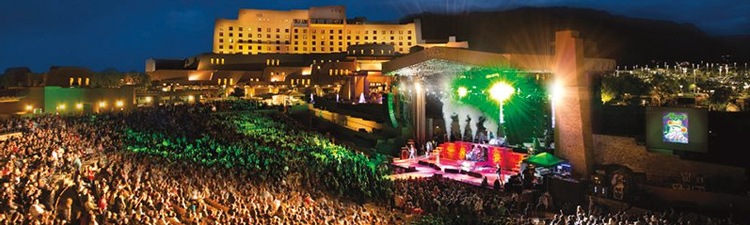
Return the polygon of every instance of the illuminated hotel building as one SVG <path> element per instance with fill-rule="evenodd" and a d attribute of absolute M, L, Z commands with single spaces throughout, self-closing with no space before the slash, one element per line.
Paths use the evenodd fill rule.
<path fill-rule="evenodd" d="M 222 54 L 295 53 L 330 53 L 347 52 L 347 46 L 367 44 L 388 44 L 394 46 L 395 51 L 402 54 L 408 53 L 410 47 L 416 46 L 420 36 L 418 26 L 414 23 L 398 24 L 376 23 L 368 23 L 362 18 L 358 18 L 347 20 L 344 6 L 326 6 L 322 7 L 312 7 L 306 10 L 294 10 L 286 11 L 251 9 L 241 9 L 237 19 L 217 19 L 215 23 L 213 48 L 213 53 Z"/>

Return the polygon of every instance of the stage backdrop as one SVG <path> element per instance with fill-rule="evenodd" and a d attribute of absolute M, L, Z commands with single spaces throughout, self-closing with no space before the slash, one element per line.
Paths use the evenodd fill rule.
<path fill-rule="evenodd" d="M 515 171 L 519 171 L 521 162 L 524 158 L 526 154 L 513 152 L 511 148 L 502 147 L 483 144 L 479 145 L 488 148 L 487 153 L 488 156 L 486 161 L 480 161 L 476 162 L 475 166 L 494 167 L 499 164 L 504 170 Z M 472 147 L 476 143 L 466 142 L 446 142 L 439 145 L 442 149 L 440 153 L 441 159 L 466 160 L 466 154 L 471 151 Z"/>

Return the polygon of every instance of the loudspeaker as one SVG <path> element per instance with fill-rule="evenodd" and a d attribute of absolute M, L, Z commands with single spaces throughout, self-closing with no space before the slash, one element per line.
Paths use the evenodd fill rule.
<path fill-rule="evenodd" d="M 420 160 L 419 162 L 418 160 L 418 164 L 420 165 L 424 165 L 426 166 L 430 165 L 430 163 L 425 161 Z"/>
<path fill-rule="evenodd" d="M 482 178 L 483 177 L 480 173 L 472 172 L 468 172 L 468 175 L 474 177 L 478 178 Z"/>
<path fill-rule="evenodd" d="M 440 167 L 436 165 L 431 163 L 430 166 L 432 168 L 435 170 L 441 170 L 441 168 Z"/>
<path fill-rule="evenodd" d="M 457 169 L 446 168 L 445 171 L 447 173 L 459 173 L 459 170 Z"/>
<path fill-rule="evenodd" d="M 406 169 L 407 174 L 408 173 L 411 172 L 415 172 L 417 171 L 415 167 L 414 166 L 410 166 L 410 167 Z"/>

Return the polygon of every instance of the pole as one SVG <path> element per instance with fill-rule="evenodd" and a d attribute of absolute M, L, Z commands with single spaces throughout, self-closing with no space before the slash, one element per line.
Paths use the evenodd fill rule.
<path fill-rule="evenodd" d="M 504 101 L 500 101 L 499 104 L 499 125 L 498 127 L 501 133 L 504 138 L 506 136 L 504 126 L 504 118 L 503 111 Z M 499 133 L 498 136 L 499 138 Z"/>

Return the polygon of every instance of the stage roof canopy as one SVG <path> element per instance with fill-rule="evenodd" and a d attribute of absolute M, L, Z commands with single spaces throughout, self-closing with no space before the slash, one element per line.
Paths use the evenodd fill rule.
<path fill-rule="evenodd" d="M 474 66 L 489 66 L 506 67 L 510 65 L 506 55 L 476 51 L 458 48 L 438 47 L 432 47 L 394 59 L 383 64 L 383 72 L 390 75 L 397 74 L 408 76 L 416 75 L 427 76 L 446 73 L 461 72 L 465 71 Z"/>

